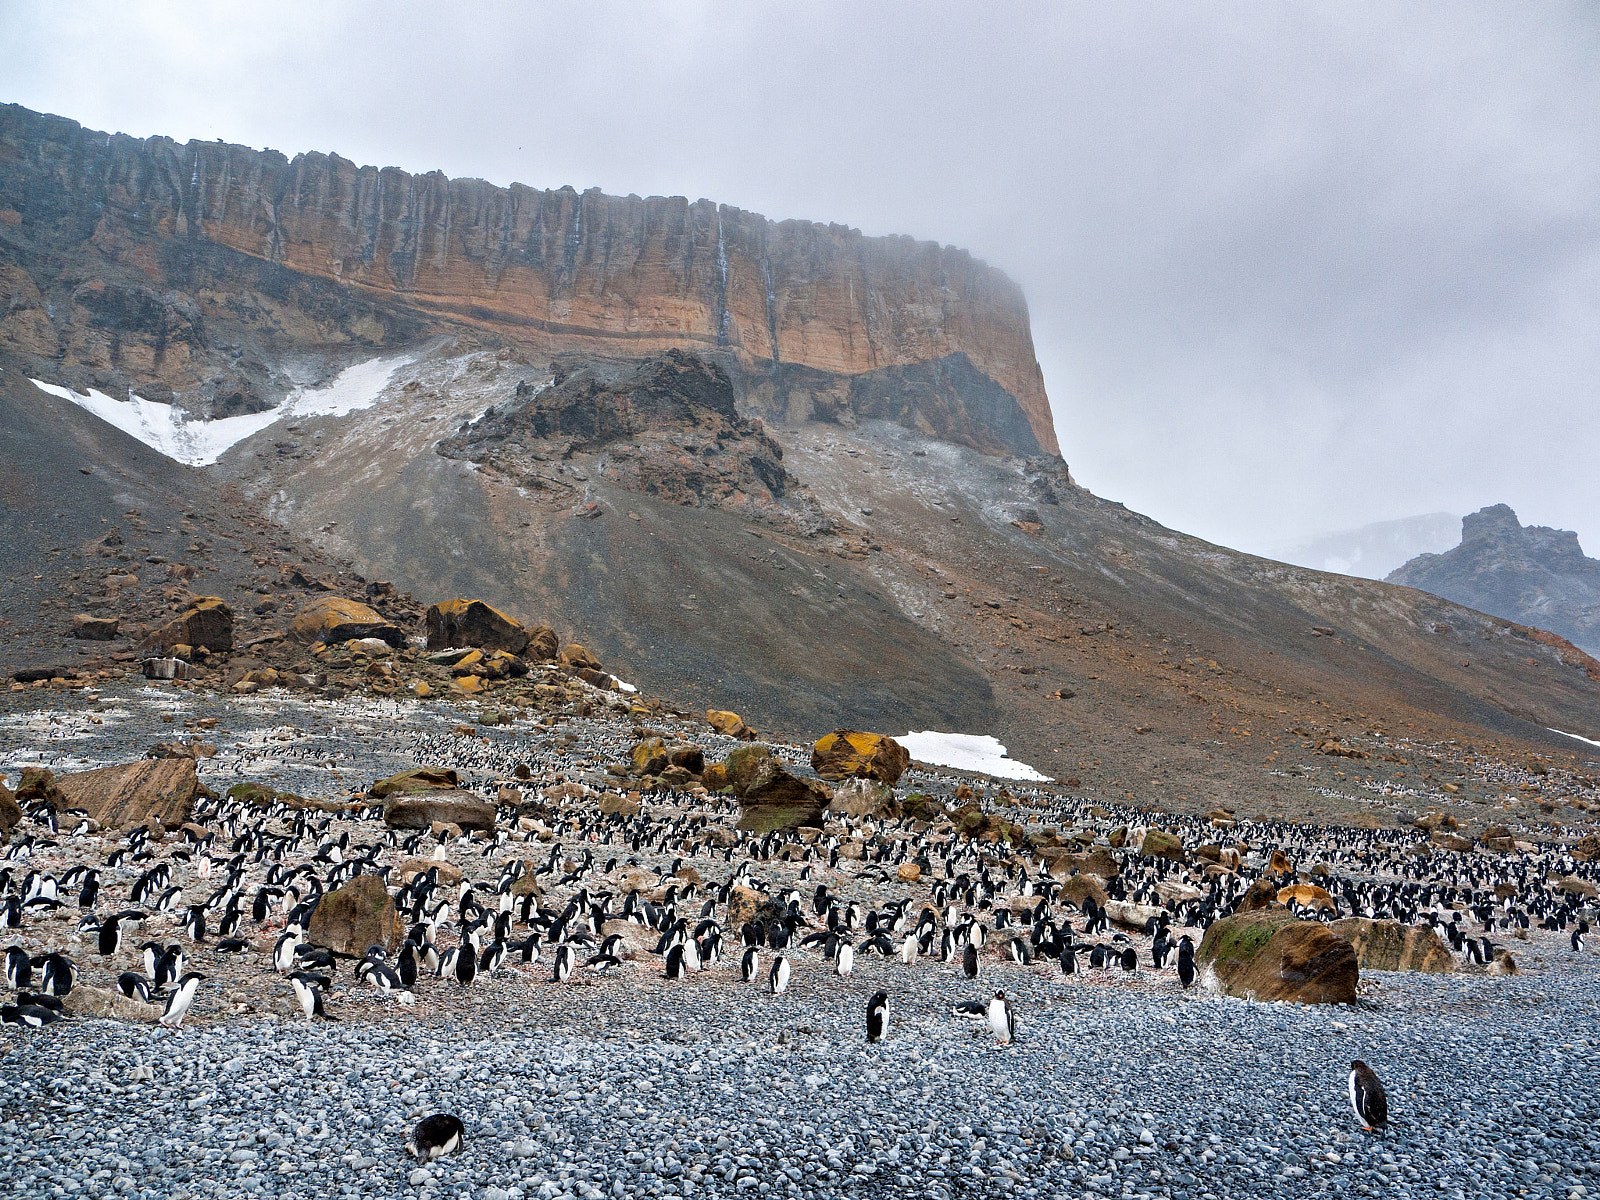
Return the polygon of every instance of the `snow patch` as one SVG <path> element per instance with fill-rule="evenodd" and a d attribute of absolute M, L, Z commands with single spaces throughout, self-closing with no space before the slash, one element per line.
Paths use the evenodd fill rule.
<path fill-rule="evenodd" d="M 1007 748 L 992 736 L 955 734 L 933 731 L 909 732 L 897 739 L 915 759 L 926 763 L 986 774 L 1000 778 L 1036 782 L 1052 782 L 1051 778 L 1040 773 L 1027 764 L 1007 758 Z"/>
<path fill-rule="evenodd" d="M 343 415 L 373 406 L 396 369 L 415 361 L 411 355 L 374 359 L 348 367 L 323 387 L 294 389 L 278 407 L 266 411 L 210 421 L 194 420 L 181 408 L 131 395 L 125 403 L 92 388 L 86 395 L 33 378 L 32 383 L 44 392 L 78 405 L 169 458 L 195 467 L 213 463 L 231 446 L 283 419 Z"/>
<path fill-rule="evenodd" d="M 1556 729 L 1552 727 L 1547 727 L 1549 731 L 1554 732 L 1562 736 L 1574 739 L 1592 746 L 1600 747 L 1600 741 L 1588 738 Z"/>

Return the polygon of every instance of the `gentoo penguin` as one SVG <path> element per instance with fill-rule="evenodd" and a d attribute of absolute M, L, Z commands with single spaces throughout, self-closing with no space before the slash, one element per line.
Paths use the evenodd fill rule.
<path fill-rule="evenodd" d="M 1352 1107 L 1368 1133 L 1378 1131 L 1386 1127 L 1388 1121 L 1386 1093 L 1380 1081 L 1364 1062 L 1357 1060 L 1352 1062 L 1349 1080 L 1349 1093 Z"/>
<path fill-rule="evenodd" d="M 869 1043 L 881 1042 L 886 1035 L 889 1021 L 889 1009 L 887 991 L 880 990 L 873 995 L 868 1004 L 866 1021 L 867 1039 Z"/>
<path fill-rule="evenodd" d="M 854 961 L 854 950 L 850 943 L 841 941 L 838 947 L 836 958 L 836 973 L 840 976 L 847 976 L 852 973 Z"/>
<path fill-rule="evenodd" d="M 747 983 L 753 981 L 760 969 L 760 951 L 758 946 L 751 945 L 745 948 L 741 956 L 740 970 L 742 981 Z"/>
<path fill-rule="evenodd" d="M 1015 1030 L 1015 1020 L 1013 1008 L 1003 991 L 998 991 L 988 1005 L 986 1014 L 989 1026 L 994 1031 L 1000 1045 L 1008 1045 L 1013 1041 Z"/>
<path fill-rule="evenodd" d="M 165 1009 L 160 1021 L 163 1026 L 174 1029 L 179 1029 L 190 1007 L 199 984 L 205 980 L 205 976 L 196 972 L 189 972 L 181 977 L 168 997 Z"/>
<path fill-rule="evenodd" d="M 459 1118 L 450 1114 L 437 1113 L 424 1118 L 415 1127 L 413 1135 L 413 1146 L 416 1157 L 424 1161 L 458 1152 L 461 1148 L 464 1138 L 464 1126 Z"/>
<path fill-rule="evenodd" d="M 789 984 L 790 976 L 790 966 L 787 957 L 780 954 L 774 960 L 769 972 L 769 985 L 771 994 L 775 995 L 783 993 Z"/>
<path fill-rule="evenodd" d="M 963 949 L 962 960 L 963 971 L 967 979 L 975 979 L 979 971 L 979 960 L 977 947 L 970 940 Z"/>
<path fill-rule="evenodd" d="M 1186 989 L 1192 985 L 1196 976 L 1196 968 L 1194 958 L 1194 944 L 1190 936 L 1186 935 L 1180 939 L 1177 954 L 1177 970 L 1181 986 Z"/>

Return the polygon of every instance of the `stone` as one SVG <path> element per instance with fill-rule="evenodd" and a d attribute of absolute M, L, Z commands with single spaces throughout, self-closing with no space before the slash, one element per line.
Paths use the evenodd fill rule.
<path fill-rule="evenodd" d="M 391 953 L 397 950 L 404 933 L 404 927 L 393 899 L 379 876 L 363 873 L 323 896 L 312 914 L 307 930 L 307 938 L 311 943 L 351 957 L 361 957 L 370 946 L 379 945 Z"/>
<path fill-rule="evenodd" d="M 1426 973 L 1452 973 L 1457 968 L 1454 956 L 1429 925 L 1404 925 L 1397 921 L 1353 917 L 1334 922 L 1328 926 L 1329 930 L 1350 943 L 1355 950 L 1360 968 L 1368 970 L 1403 971 Z"/>
<path fill-rule="evenodd" d="M 485 650 L 503 650 L 508 654 L 520 654 L 528 648 L 529 633 L 521 622 L 482 600 L 445 600 L 429 607 L 424 619 L 428 633 L 428 650 L 440 650 L 454 646 L 472 646 Z"/>
<path fill-rule="evenodd" d="M 372 637 L 365 637 L 351 640 L 345 643 L 345 648 L 353 654 L 358 654 L 370 657 L 385 657 L 392 656 L 395 652 L 394 648 L 380 638 Z M 385 664 L 374 664 L 370 670 L 378 670 Z"/>
<path fill-rule="evenodd" d="M 168 650 L 180 644 L 195 648 L 203 647 L 212 652 L 229 653 L 233 648 L 234 617 L 230 606 L 219 597 L 202 597 L 193 601 L 189 608 L 171 621 L 146 635 L 139 645 L 143 650 Z"/>
<path fill-rule="evenodd" d="M 604 815 L 614 815 L 622 817 L 635 817 L 641 812 L 641 805 L 639 800 L 620 793 L 607 793 L 600 799 L 599 810 Z"/>
<path fill-rule="evenodd" d="M 14 793 L 5 785 L 4 780 L 0 778 L 0 833 L 7 834 L 22 820 L 23 813 Z"/>
<path fill-rule="evenodd" d="M 705 714 L 706 721 L 719 733 L 742 740 L 754 740 L 757 736 L 756 732 L 745 723 L 737 713 L 724 710 L 708 710 Z"/>
<path fill-rule="evenodd" d="M 1569 876 L 1559 879 L 1554 885 L 1556 890 L 1575 896 L 1591 899 L 1600 898 L 1600 890 L 1595 883 L 1573 876 Z"/>
<path fill-rule="evenodd" d="M 636 744 L 630 752 L 630 768 L 635 775 L 658 775 L 669 763 L 665 742 L 659 738 L 650 738 Z"/>
<path fill-rule="evenodd" d="M 741 927 L 755 918 L 765 922 L 781 918 L 786 910 L 781 902 L 755 889 L 746 887 L 735 887 L 730 894 L 726 912 L 726 929 L 729 937 L 736 937 Z"/>
<path fill-rule="evenodd" d="M 858 818 L 893 819 L 900 816 L 901 808 L 892 787 L 868 778 L 849 777 L 836 787 L 828 806 L 828 812 Z"/>
<path fill-rule="evenodd" d="M 96 616 L 88 613 L 80 613 L 72 617 L 71 636 L 82 640 L 105 641 L 113 640 L 118 636 L 119 619 Z"/>
<path fill-rule="evenodd" d="M 1093 875 L 1105 882 L 1120 875 L 1120 866 L 1114 854 L 1106 847 L 1101 846 L 1078 853 L 1059 847 L 1051 847 L 1042 851 L 1046 868 L 1053 877 L 1064 881 L 1068 880 L 1075 874 Z"/>
<path fill-rule="evenodd" d="M 735 748 L 727 757 L 724 763 L 728 784 L 736 796 L 742 797 L 746 789 L 771 759 L 771 753 L 764 745 L 753 745 Z"/>
<path fill-rule="evenodd" d="M 1240 914 L 1263 910 L 1279 904 L 1277 897 L 1279 889 L 1268 879 L 1256 879 L 1241 897 L 1235 907 L 1235 912 Z"/>
<path fill-rule="evenodd" d="M 1269 860 L 1268 874 L 1276 876 L 1295 875 L 1295 865 L 1280 849 L 1274 849 Z"/>
<path fill-rule="evenodd" d="M 378 781 L 368 789 L 368 795 L 377 798 L 421 792 L 459 789 L 459 776 L 455 770 L 446 768 L 417 768 L 396 774 Z"/>
<path fill-rule="evenodd" d="M 389 828 L 430 829 L 436 824 L 453 824 L 461 830 L 494 830 L 497 810 L 493 804 L 468 791 L 427 790 L 390 796 L 385 803 L 383 813 L 385 823 Z"/>
<path fill-rule="evenodd" d="M 824 779 L 841 780 L 851 776 L 873 780 L 893 786 L 910 766 L 910 754 L 894 739 L 885 735 L 842 729 L 837 729 L 812 745 L 811 767 Z"/>
<path fill-rule="evenodd" d="M 1444 849 L 1459 852 L 1470 852 L 1473 848 L 1472 840 L 1436 829 L 1430 836 L 1432 843 Z"/>
<path fill-rule="evenodd" d="M 56 780 L 57 798 L 52 802 L 57 810 L 81 809 L 107 829 L 125 829 L 157 819 L 167 828 L 176 828 L 188 820 L 201 790 L 194 757 L 174 757 L 145 760 L 61 776 Z"/>
<path fill-rule="evenodd" d="M 1513 956 L 1504 947 L 1496 947 L 1490 962 L 1487 966 L 1487 973 L 1494 976 L 1506 976 L 1520 974 L 1520 969 Z"/>
<path fill-rule="evenodd" d="M 1145 833 L 1139 851 L 1140 857 L 1155 857 L 1173 860 L 1181 860 L 1184 855 L 1182 840 L 1174 834 L 1161 830 L 1152 828 Z"/>
<path fill-rule="evenodd" d="M 749 776 L 740 795 L 741 815 L 735 828 L 758 833 L 795 829 L 804 826 L 820 826 L 831 795 L 818 781 L 796 777 L 776 759 L 769 756 L 762 759 Z"/>
<path fill-rule="evenodd" d="M 116 990 L 77 983 L 63 1000 L 63 1010 L 73 1015 L 152 1024 L 158 1023 L 163 1012 L 163 1005 L 147 1004 L 127 996 Z"/>
<path fill-rule="evenodd" d="M 919 882 L 922 871 L 921 866 L 915 862 L 906 862 L 899 865 L 897 869 L 897 878 L 899 882 L 908 884 Z"/>
<path fill-rule="evenodd" d="M 1600 858 L 1600 835 L 1590 834 L 1581 838 L 1567 847 L 1568 851 L 1575 861 L 1592 862 Z"/>
<path fill-rule="evenodd" d="M 156 680 L 186 680 L 194 677 L 198 673 L 189 663 L 175 657 L 154 657 L 144 659 L 141 665 L 141 672 L 146 678 Z"/>
<path fill-rule="evenodd" d="M 376 610 L 360 602 L 335 595 L 322 595 L 304 604 L 290 625 L 288 634 L 297 641 L 304 643 L 320 642 L 331 645 L 368 637 L 377 638 L 397 649 L 404 648 L 406 640 L 404 632 Z"/>
<path fill-rule="evenodd" d="M 1104 907 L 1109 901 L 1102 879 L 1095 874 L 1080 872 L 1067 876 L 1063 881 L 1060 894 L 1063 899 L 1072 903 L 1082 910 L 1086 899 L 1092 898 L 1097 906 Z"/>
<path fill-rule="evenodd" d="M 1307 884 L 1294 884 L 1279 889 L 1276 896 L 1277 902 L 1287 906 L 1292 901 L 1300 906 L 1337 911 L 1337 906 L 1327 891 L 1319 886 Z"/>
<path fill-rule="evenodd" d="M 585 668 L 596 671 L 603 670 L 601 663 L 590 651 L 580 644 L 572 643 L 563 648 L 560 653 L 560 661 L 566 666 L 576 668 Z"/>
<path fill-rule="evenodd" d="M 437 869 L 438 873 L 437 877 L 441 885 L 453 887 L 463 879 L 463 871 L 458 867 L 445 860 L 410 858 L 402 861 L 395 869 L 395 876 L 402 884 L 409 883 L 419 875 L 425 875 L 429 870 Z"/>
<path fill-rule="evenodd" d="M 1281 907 L 1221 918 L 1208 927 L 1195 957 L 1209 987 L 1235 998 L 1302 1003 L 1355 1003 L 1360 966 L 1353 946 L 1317 921 L 1299 921 Z"/>

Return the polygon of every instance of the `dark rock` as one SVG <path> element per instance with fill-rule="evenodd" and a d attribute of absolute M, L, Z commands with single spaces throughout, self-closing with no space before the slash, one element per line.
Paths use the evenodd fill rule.
<path fill-rule="evenodd" d="M 453 824 L 464 830 L 493 830 L 496 818 L 496 806 L 471 792 L 422 790 L 409 793 L 393 795 L 386 801 L 383 812 L 385 823 L 391 828 L 427 829 L 436 824 Z"/>
<path fill-rule="evenodd" d="M 55 781 L 56 795 L 54 802 L 56 809 L 81 809 L 107 829 L 129 828 L 157 818 L 165 828 L 176 828 L 189 819 L 195 800 L 201 792 L 193 756 L 153 759 L 61 776 Z"/>
<path fill-rule="evenodd" d="M 522 654 L 530 642 L 529 632 L 520 622 L 481 600 L 454 599 L 434 604 L 428 608 L 425 618 L 428 650 L 440 650 L 450 647 L 471 647 L 502 650 L 515 655 Z"/>
<path fill-rule="evenodd" d="M 307 930 L 307 938 L 312 943 L 348 957 L 360 957 L 373 945 L 381 946 L 389 953 L 396 951 L 404 934 L 404 928 L 393 899 L 379 875 L 365 874 L 356 877 L 321 898 L 312 914 Z"/>
<path fill-rule="evenodd" d="M 234 617 L 230 606 L 219 597 L 206 597 L 195 600 L 191 607 L 171 621 L 148 634 L 141 643 L 141 650 L 169 650 L 175 646 L 205 647 L 208 651 L 226 653 L 233 649 Z"/>
<path fill-rule="evenodd" d="M 828 805 L 828 812 L 859 818 L 892 819 L 901 816 L 901 807 L 891 786 L 874 780 L 851 776 L 835 787 L 833 796 Z"/>
<path fill-rule="evenodd" d="M 20 806 L 14 793 L 0 779 L 0 834 L 8 834 L 22 818 L 23 814 Z"/>
<path fill-rule="evenodd" d="M 1222 918 L 1208 927 L 1195 958 L 1216 989 L 1235 998 L 1304 1003 L 1355 1003 L 1360 968 L 1354 947 L 1318 922 L 1297 920 L 1281 907 Z"/>
<path fill-rule="evenodd" d="M 96 616 L 88 613 L 79 613 L 72 618 L 71 636 L 82 640 L 107 641 L 113 640 L 118 636 L 119 619 Z"/>
<path fill-rule="evenodd" d="M 378 781 L 368 789 L 368 795 L 374 798 L 440 790 L 453 791 L 459 789 L 459 776 L 455 770 L 446 768 L 416 768 L 399 773 Z"/>
<path fill-rule="evenodd" d="M 1169 832 L 1152 828 L 1145 833 L 1139 852 L 1142 857 L 1155 857 L 1173 860 L 1181 860 L 1184 856 L 1184 848 L 1180 838 Z"/>
<path fill-rule="evenodd" d="M 758 833 L 812 826 L 819 827 L 831 795 L 819 782 L 794 776 L 775 758 L 769 756 L 760 759 L 747 775 L 740 798 L 742 811 L 736 828 Z"/>

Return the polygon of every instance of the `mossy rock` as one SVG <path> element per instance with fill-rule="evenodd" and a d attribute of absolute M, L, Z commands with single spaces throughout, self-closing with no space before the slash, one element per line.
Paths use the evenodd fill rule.
<path fill-rule="evenodd" d="M 1240 914 L 1214 922 L 1207 930 L 1197 951 L 1197 960 L 1203 963 L 1249 962 L 1281 926 L 1292 922 L 1297 918 L 1285 907 Z"/>
<path fill-rule="evenodd" d="M 255 807 L 268 807 L 278 798 L 275 790 L 258 783 L 246 781 L 236 784 L 229 788 L 226 794 L 227 798 Z"/>

